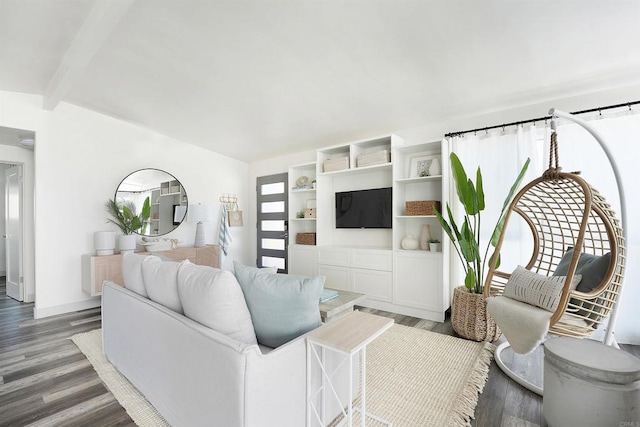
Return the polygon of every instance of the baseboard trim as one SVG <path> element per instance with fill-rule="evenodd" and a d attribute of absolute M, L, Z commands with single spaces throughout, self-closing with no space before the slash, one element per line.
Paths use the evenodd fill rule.
<path fill-rule="evenodd" d="M 37 319 L 78 311 L 89 309 L 101 306 L 101 298 L 94 298 L 89 300 L 80 301 L 72 303 L 43 308 L 34 307 L 34 318 Z"/>

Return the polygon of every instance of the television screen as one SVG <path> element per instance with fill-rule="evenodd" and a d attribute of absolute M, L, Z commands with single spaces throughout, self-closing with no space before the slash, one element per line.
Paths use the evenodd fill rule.
<path fill-rule="evenodd" d="M 392 228 L 392 188 L 379 188 L 335 193 L 336 203 L 336 228 Z"/>

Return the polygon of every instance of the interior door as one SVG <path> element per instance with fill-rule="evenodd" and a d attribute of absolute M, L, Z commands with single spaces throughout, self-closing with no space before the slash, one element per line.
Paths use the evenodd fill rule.
<path fill-rule="evenodd" d="M 6 225 L 5 236 L 6 258 L 6 295 L 19 301 L 24 301 L 24 288 L 22 276 L 22 238 L 23 234 L 22 213 L 23 184 L 22 177 L 22 165 L 16 165 L 5 170 L 5 219 Z"/>
<path fill-rule="evenodd" d="M 287 218 L 288 208 L 288 173 L 284 173 L 257 178 L 257 255 L 256 266 L 261 267 L 277 267 L 279 273 L 288 273 L 287 249 L 288 245 L 288 222 Z"/>

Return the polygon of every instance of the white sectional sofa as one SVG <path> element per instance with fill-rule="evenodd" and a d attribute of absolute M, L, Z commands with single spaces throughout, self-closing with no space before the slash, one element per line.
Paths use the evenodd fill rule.
<path fill-rule="evenodd" d="M 304 426 L 306 422 L 307 398 L 307 350 L 304 334 L 274 349 L 255 343 L 247 343 L 232 337 L 237 331 L 220 332 L 195 321 L 180 313 L 181 307 L 170 308 L 145 296 L 133 284 L 129 290 L 107 281 L 103 288 L 102 316 L 104 351 L 110 362 L 137 387 L 172 426 Z M 338 385 L 339 395 L 347 397 L 348 375 L 337 375 L 343 378 L 343 383 Z M 335 415 L 339 410 L 336 405 L 328 405 L 328 412 Z M 319 372 L 313 372 L 312 384 L 319 382 Z M 199 288 L 206 288 L 197 277 Z M 198 267 L 204 269 L 220 271 L 209 267 Z M 125 286 L 129 287 L 125 270 Z M 147 289 L 155 285 L 146 283 Z M 356 375 L 353 383 L 358 384 Z M 152 293 L 157 297 L 157 290 Z"/>

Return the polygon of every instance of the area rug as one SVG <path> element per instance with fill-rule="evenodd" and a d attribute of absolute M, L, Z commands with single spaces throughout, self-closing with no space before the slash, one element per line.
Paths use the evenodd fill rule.
<path fill-rule="evenodd" d="M 473 417 L 479 394 L 487 380 L 490 362 L 493 356 L 494 346 L 488 343 L 480 343 L 400 325 L 395 325 L 367 347 L 367 411 L 398 426 L 466 426 Z M 146 400 L 105 358 L 102 351 L 101 329 L 86 333 L 75 335 L 72 339 L 89 360 L 102 380 L 138 426 L 168 425 Z M 367 420 L 367 426 L 378 424 L 373 420 Z"/>

